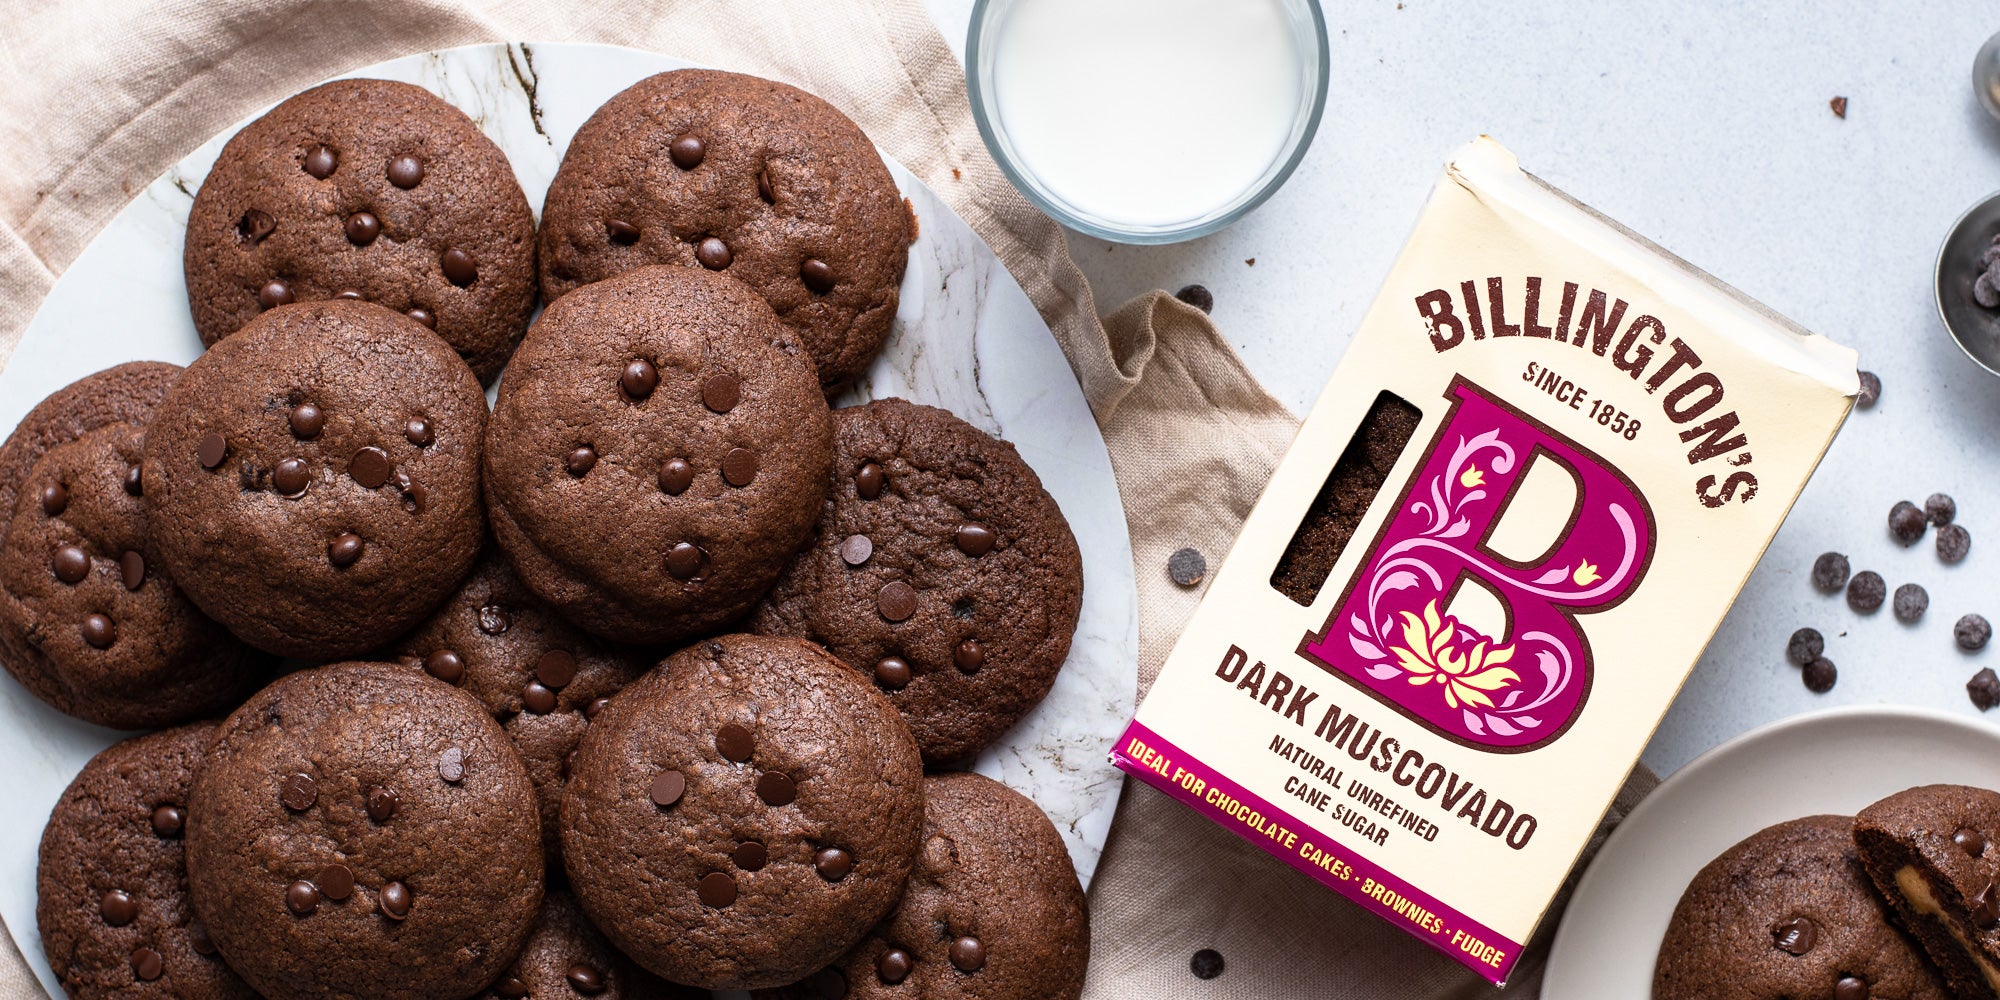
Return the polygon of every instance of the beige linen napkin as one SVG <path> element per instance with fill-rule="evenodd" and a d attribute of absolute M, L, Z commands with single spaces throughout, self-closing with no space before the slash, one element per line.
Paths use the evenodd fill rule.
<path fill-rule="evenodd" d="M 1140 600 L 1140 671 L 1143 691 L 1199 594 L 1170 584 L 1166 554 L 1189 544 L 1219 562 L 1296 427 L 1296 419 L 1262 390 L 1204 315 L 1159 293 L 1140 298 L 1100 323 L 1090 288 L 1069 255 L 1061 229 L 1019 197 L 987 155 L 970 117 L 961 67 L 918 0 L 597 0 L 238 0 L 0 0 L 0 22 L 10 26 L 8 59 L 0 60 L 0 366 L 55 279 L 129 198 L 193 147 L 243 116 L 331 75 L 411 52 L 496 40 L 588 41 L 636 46 L 794 83 L 838 105 L 982 235 L 1030 295 L 1065 351 L 1106 435 L 1131 526 Z M 1203 998 L 1472 997 L 1490 989 L 1448 961 L 1149 789 L 1128 785 L 1092 894 L 1094 949 L 1088 997 Z M 40 998 L 42 993 L 11 946 L 0 948 L 0 1000 Z M 1226 970 L 1207 982 L 1189 974 L 1189 957 L 1201 947 L 1222 953 Z M 1629 782 L 1606 827 L 1654 783 L 1643 771 Z M 1531 953 L 1511 994 L 1535 995 L 1540 959 Z"/>

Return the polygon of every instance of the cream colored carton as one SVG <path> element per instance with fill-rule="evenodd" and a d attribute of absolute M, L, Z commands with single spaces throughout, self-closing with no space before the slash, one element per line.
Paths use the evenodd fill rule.
<path fill-rule="evenodd" d="M 1499 144 L 1482 138 L 1455 155 L 1374 304 L 1112 756 L 1118 764 L 1497 983 L 1503 982 L 1598 821 L 1845 417 L 1857 385 L 1854 352 L 1806 332 L 1526 174 Z"/>

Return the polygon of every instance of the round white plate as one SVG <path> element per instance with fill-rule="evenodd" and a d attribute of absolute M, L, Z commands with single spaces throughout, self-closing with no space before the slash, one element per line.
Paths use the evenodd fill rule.
<path fill-rule="evenodd" d="M 1786 719 L 1746 733 L 1705 753 L 1663 783 L 1617 828 L 1582 877 L 1555 938 L 1543 985 L 1543 1000 L 1599 1000 L 1650 996 L 1655 955 L 1681 893 L 1700 869 L 1730 846 L 1773 823 L 1815 814 L 1853 814 L 1878 799 L 1913 786 L 1943 782 L 2000 788 L 2000 728 L 1940 711 L 1913 707 L 1861 706 L 1827 710 Z"/>
<path fill-rule="evenodd" d="M 1066 668 L 1044 703 L 977 761 L 976 769 L 1029 794 L 1055 820 L 1087 885 L 1109 826 L 1121 780 L 1105 755 L 1133 709 L 1136 684 L 1136 596 L 1127 529 L 1107 452 L 1066 360 L 1029 300 L 987 246 L 930 191 L 892 160 L 890 170 L 920 217 L 894 333 L 883 355 L 844 403 L 891 394 L 942 407 L 1015 444 L 1061 506 L 1081 546 L 1086 584 L 1081 620 Z M 133 200 L 68 269 L 37 313 L 0 380 L 0 437 L 10 432 L 29 408 L 61 385 L 115 363 L 142 358 L 187 364 L 202 352 L 188 311 L 180 256 L 190 199 L 234 128 L 197 148 Z M 505 151 L 532 205 L 539 206 L 570 139 L 588 116 L 612 94 L 649 75 L 694 64 L 658 54 L 594 45 L 488 44 L 400 58 L 349 74 L 406 81 L 426 87 L 465 111 Z M 34 919 L 36 851 L 48 811 L 83 763 L 120 736 L 51 711 L 9 679 L 0 679 L 0 760 L 6 761 L 7 808 L 0 817 L 0 914 L 47 989 L 61 995 L 42 955 Z"/>

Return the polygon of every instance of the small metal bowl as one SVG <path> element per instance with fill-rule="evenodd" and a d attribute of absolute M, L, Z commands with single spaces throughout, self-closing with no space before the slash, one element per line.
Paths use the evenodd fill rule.
<path fill-rule="evenodd" d="M 2000 234 L 2000 192 L 1981 200 L 1956 221 L 1940 249 L 1935 270 L 1935 294 L 1939 314 L 1945 328 L 1968 357 L 1990 373 L 2000 376 L 2000 309 L 1986 309 L 1973 299 L 1973 285 L 1980 272 L 1979 262 L 1982 254 Z"/>

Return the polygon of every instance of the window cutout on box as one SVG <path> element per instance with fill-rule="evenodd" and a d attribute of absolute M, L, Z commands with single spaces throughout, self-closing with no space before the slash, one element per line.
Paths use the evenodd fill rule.
<path fill-rule="evenodd" d="M 1299 605 L 1310 606 L 1421 422 L 1422 411 L 1391 392 L 1380 393 L 1331 470 L 1270 577 L 1271 586 Z"/>
<path fill-rule="evenodd" d="M 1539 449 L 1531 454 L 1526 471 L 1516 482 L 1511 495 L 1505 499 L 1499 519 L 1489 531 L 1483 547 L 1501 558 L 1520 566 L 1536 565 L 1544 561 L 1567 534 L 1578 508 L 1579 486 L 1575 473 L 1564 463 Z"/>

